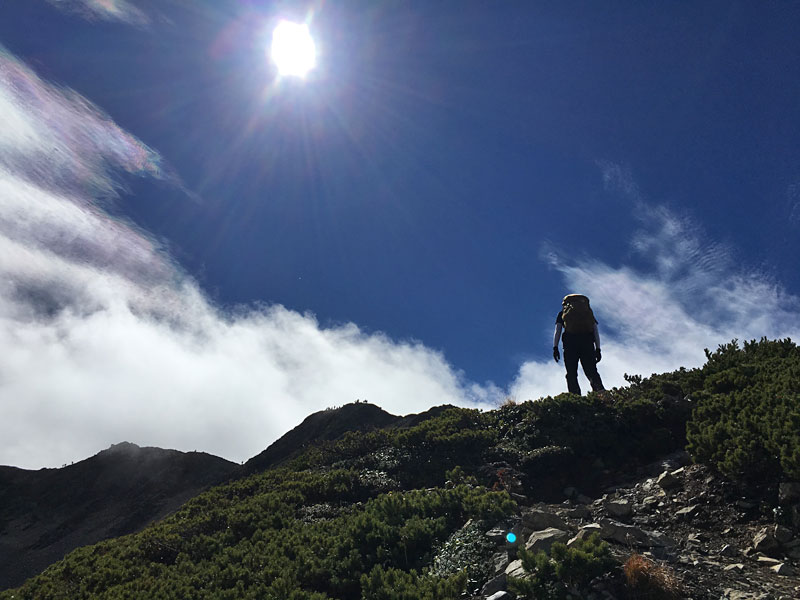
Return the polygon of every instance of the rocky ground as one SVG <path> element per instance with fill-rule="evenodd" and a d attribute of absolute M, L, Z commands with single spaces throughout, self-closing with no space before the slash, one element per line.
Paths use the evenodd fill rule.
<path fill-rule="evenodd" d="M 641 554 L 674 578 L 679 588 L 678 597 L 697 600 L 784 600 L 800 598 L 800 538 L 789 528 L 775 523 L 786 520 L 755 501 L 741 495 L 731 483 L 700 465 L 687 465 L 687 456 L 680 454 L 642 471 L 642 477 L 637 481 L 611 487 L 600 498 L 590 498 L 571 488 L 565 489 L 564 503 L 527 505 L 523 497 L 517 498 L 524 507 L 518 518 L 486 533 L 502 547 L 494 557 L 494 576 L 474 599 L 511 600 L 515 597 L 506 588 L 507 576 L 524 576 L 520 561 L 515 560 L 515 549 L 503 543 L 508 529 L 519 533 L 519 541 L 529 549 L 546 551 L 556 541 L 567 543 L 595 531 L 609 543 L 613 556 L 623 563 L 633 554 Z M 623 570 L 619 569 L 593 583 L 593 591 L 587 598 L 594 600 L 630 598 L 625 589 Z M 800 491 L 797 484 L 781 484 L 781 504 L 800 515 Z"/>

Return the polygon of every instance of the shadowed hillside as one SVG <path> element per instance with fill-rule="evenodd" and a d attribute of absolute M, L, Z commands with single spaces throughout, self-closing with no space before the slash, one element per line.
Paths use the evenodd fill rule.
<path fill-rule="evenodd" d="M 155 448 L 141 448 L 131 443 L 119 443 L 88 459 L 60 469 L 25 470 L 11 467 L 0 467 L 0 588 L 18 585 L 74 548 L 136 531 L 174 511 L 187 500 L 211 486 L 226 480 L 237 470 L 237 464 L 203 453 L 186 453 Z"/>

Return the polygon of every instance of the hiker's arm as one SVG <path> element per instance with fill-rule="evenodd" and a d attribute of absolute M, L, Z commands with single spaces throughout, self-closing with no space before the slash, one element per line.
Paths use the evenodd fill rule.
<path fill-rule="evenodd" d="M 595 323 L 594 328 L 594 338 L 595 346 L 597 350 L 600 350 L 601 345 L 600 343 L 600 339 L 598 325 L 599 324 Z"/>
<path fill-rule="evenodd" d="M 562 329 L 562 324 L 560 323 L 556 323 L 553 342 L 553 346 L 555 349 L 558 345 L 561 337 Z"/>

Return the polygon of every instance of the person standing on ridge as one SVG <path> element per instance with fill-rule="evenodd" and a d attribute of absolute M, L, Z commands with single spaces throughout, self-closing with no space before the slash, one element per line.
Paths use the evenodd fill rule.
<path fill-rule="evenodd" d="M 601 391 L 605 389 L 595 364 L 601 361 L 600 340 L 597 321 L 589 304 L 589 300 L 586 296 L 578 294 L 571 294 L 564 297 L 562 304 L 562 309 L 557 315 L 553 344 L 553 358 L 557 363 L 560 358 L 558 346 L 559 340 L 563 340 L 564 363 L 566 368 L 566 376 L 568 392 L 580 395 L 581 391 L 578 382 L 578 365 L 579 361 L 594 391 Z"/>

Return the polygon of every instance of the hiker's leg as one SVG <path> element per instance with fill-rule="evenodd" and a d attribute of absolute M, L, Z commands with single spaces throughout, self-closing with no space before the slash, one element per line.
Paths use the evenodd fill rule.
<path fill-rule="evenodd" d="M 580 395 L 581 393 L 580 387 L 578 383 L 578 371 L 579 353 L 576 347 L 564 344 L 563 358 L 566 369 L 566 377 L 568 389 L 569 392 Z"/>
<path fill-rule="evenodd" d="M 592 387 L 593 391 L 604 391 L 604 387 L 596 366 L 596 360 L 595 351 L 593 343 L 589 343 L 582 346 L 580 356 L 580 360 L 582 368 Z"/>

